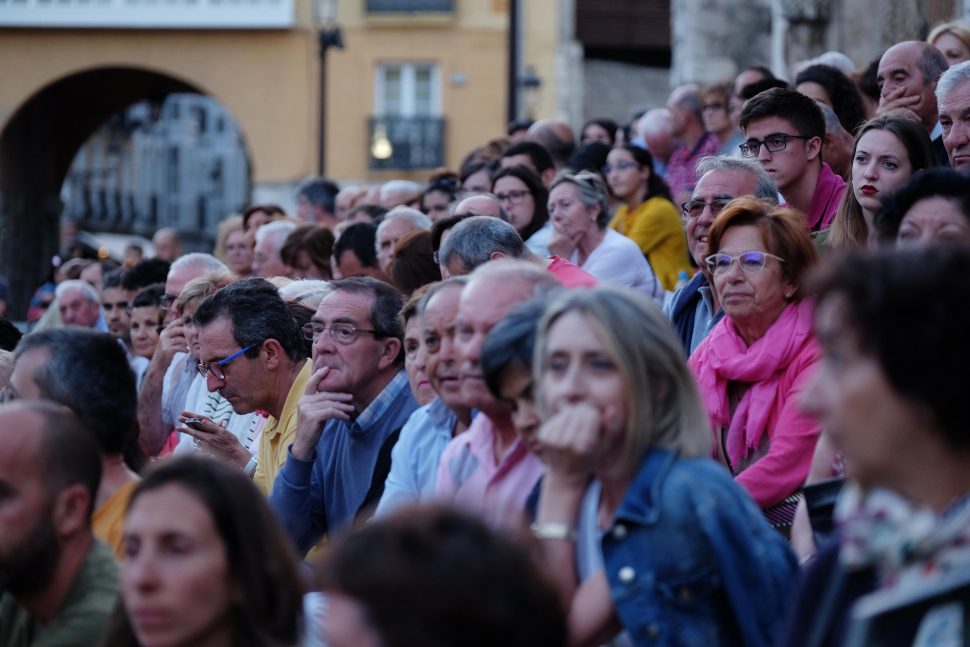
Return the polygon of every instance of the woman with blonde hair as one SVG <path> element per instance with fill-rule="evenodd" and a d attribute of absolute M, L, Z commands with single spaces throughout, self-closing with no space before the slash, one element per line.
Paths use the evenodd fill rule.
<path fill-rule="evenodd" d="M 568 609 L 572 644 L 599 644 L 616 639 L 621 644 L 775 644 L 795 567 L 794 558 L 782 536 L 772 530 L 748 496 L 721 466 L 709 459 L 710 432 L 701 400 L 677 339 L 661 312 L 642 296 L 625 289 L 599 288 L 566 291 L 552 302 L 539 324 L 534 370 L 538 402 L 545 420 L 538 433 L 538 454 L 546 466 L 533 532 L 542 542 L 547 561 Z"/>
<path fill-rule="evenodd" d="M 970 59 L 970 27 L 965 23 L 956 20 L 939 24 L 930 31 L 926 41 L 935 47 L 942 53 L 948 64 L 952 66 Z"/>

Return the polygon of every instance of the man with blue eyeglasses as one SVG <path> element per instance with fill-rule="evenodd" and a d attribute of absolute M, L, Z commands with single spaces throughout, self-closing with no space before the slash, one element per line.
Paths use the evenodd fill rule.
<path fill-rule="evenodd" d="M 252 278 L 233 283 L 214 293 L 200 304 L 195 314 L 199 343 L 198 373 L 204 381 L 210 397 L 219 394 L 237 416 L 264 410 L 269 416 L 256 439 L 251 436 L 240 438 L 218 422 L 218 412 L 208 418 L 186 410 L 180 418 L 182 432 L 194 438 L 201 450 L 242 468 L 262 491 L 268 494 L 278 471 L 286 459 L 287 446 L 295 439 L 298 418 L 297 404 L 310 377 L 311 369 L 299 327 L 274 285 L 263 279 Z"/>
<path fill-rule="evenodd" d="M 397 319 L 403 303 L 399 294 L 387 284 L 367 276 L 331 282 L 333 291 L 322 300 L 313 318 L 302 330 L 312 342 L 312 372 L 298 406 L 298 431 L 273 486 L 270 503 L 301 553 L 305 554 L 323 535 L 348 527 L 359 515 L 368 514 L 380 499 L 391 463 L 391 451 L 405 422 L 419 406 L 411 394 L 403 364 L 403 324 Z"/>
<path fill-rule="evenodd" d="M 822 159 L 822 145 L 825 135 L 825 123 L 823 114 L 813 99 L 788 88 L 772 88 L 756 95 L 746 102 L 741 113 L 740 124 L 746 140 L 740 146 L 741 156 L 756 160 L 774 181 L 789 207 L 797 208 L 806 215 L 806 223 L 812 232 L 821 232 L 829 227 L 842 200 L 847 185 Z"/>

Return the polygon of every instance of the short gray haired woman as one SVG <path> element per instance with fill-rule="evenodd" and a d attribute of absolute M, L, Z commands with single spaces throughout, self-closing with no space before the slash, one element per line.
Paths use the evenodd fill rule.
<path fill-rule="evenodd" d="M 585 172 L 574 174 L 563 172 L 554 179 L 549 193 L 548 210 L 555 229 L 548 248 L 551 253 L 564 258 L 579 266 L 601 282 L 630 287 L 650 297 L 661 298 L 663 289 L 638 245 L 630 239 L 607 227 L 610 220 L 605 183 L 597 173 Z"/>

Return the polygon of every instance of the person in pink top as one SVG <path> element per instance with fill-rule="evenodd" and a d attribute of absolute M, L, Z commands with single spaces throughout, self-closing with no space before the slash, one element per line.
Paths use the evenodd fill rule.
<path fill-rule="evenodd" d="M 775 181 L 788 206 L 804 212 L 806 225 L 813 233 L 827 229 L 834 218 L 846 189 L 846 183 L 822 160 L 821 153 L 825 130 L 824 116 L 814 100 L 793 90 L 782 88 L 773 88 L 757 94 L 745 104 L 739 121 L 746 140 L 740 146 L 742 157 L 755 158 Z"/>
<path fill-rule="evenodd" d="M 494 397 L 486 384 L 481 364 L 481 349 L 487 335 L 514 306 L 529 299 L 538 292 L 556 288 L 560 284 L 549 273 L 526 262 L 515 260 L 498 260 L 486 264 L 474 272 L 468 285 L 463 288 L 455 323 L 455 349 L 458 356 L 462 396 L 465 404 L 479 411 L 468 430 L 451 441 L 442 454 L 436 485 L 436 496 L 480 517 L 494 527 L 513 527 L 524 523 L 525 502 L 544 471 L 543 465 L 516 432 L 510 406 Z"/>
<path fill-rule="evenodd" d="M 820 349 L 812 329 L 812 303 L 802 299 L 800 283 L 807 269 L 817 261 L 815 248 L 798 212 L 785 208 L 772 207 L 753 198 L 736 198 L 715 220 L 709 232 L 709 256 L 705 259 L 726 314 L 689 358 L 714 430 L 714 455 L 728 467 L 777 528 L 790 527 L 797 502 L 794 498 L 806 478 L 820 429 L 817 422 L 799 409 L 798 397 L 820 360 Z"/>

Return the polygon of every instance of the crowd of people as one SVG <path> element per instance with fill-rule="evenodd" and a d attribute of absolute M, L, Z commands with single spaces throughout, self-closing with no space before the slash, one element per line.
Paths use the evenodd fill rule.
<path fill-rule="evenodd" d="M 297 214 L 263 203 L 222 221 L 213 253 L 182 253 L 176 230 L 158 230 L 149 260 L 133 247 L 120 263 L 67 255 L 31 301 L 27 334 L 0 319 L 0 646 L 112 646 L 783 645 L 883 644 L 964 644 L 970 574 L 970 437 L 963 428 L 962 374 L 970 352 L 970 31 L 948 22 L 923 41 L 899 42 L 865 68 L 834 52 L 797 65 L 791 84 L 761 67 L 746 68 L 729 84 L 675 87 L 665 106 L 646 110 L 626 125 L 595 117 L 576 131 L 557 119 L 511 123 L 507 133 L 469 152 L 456 171 L 438 170 L 424 181 L 342 186 L 321 177 L 299 187 Z"/>

